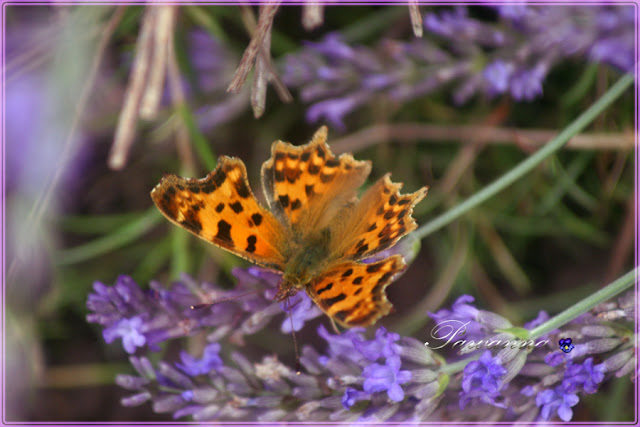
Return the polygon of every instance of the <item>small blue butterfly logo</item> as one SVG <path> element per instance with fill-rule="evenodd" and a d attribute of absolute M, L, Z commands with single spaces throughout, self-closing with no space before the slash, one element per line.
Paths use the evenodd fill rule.
<path fill-rule="evenodd" d="M 560 349 L 567 354 L 575 348 L 573 344 L 572 343 L 572 339 L 570 338 L 564 338 L 559 340 Z"/>

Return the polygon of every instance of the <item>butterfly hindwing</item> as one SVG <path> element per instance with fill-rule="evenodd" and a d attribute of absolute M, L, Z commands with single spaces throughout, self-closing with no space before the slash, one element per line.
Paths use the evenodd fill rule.
<path fill-rule="evenodd" d="M 388 314 L 392 307 L 385 294 L 385 289 L 396 274 L 407 267 L 401 255 L 395 255 L 388 258 L 369 264 L 353 262 L 345 262 L 329 268 L 327 273 L 313 280 L 307 287 L 307 292 L 311 298 L 326 314 L 344 327 L 369 326 L 382 316 Z"/>
<path fill-rule="evenodd" d="M 151 197 L 158 208 L 168 219 L 199 237 L 255 263 L 270 268 L 282 269 L 286 260 L 284 248 L 288 233 L 286 228 L 267 210 L 258 203 L 248 184 L 244 163 L 238 159 L 220 156 L 216 169 L 203 179 L 189 179 L 167 174 L 151 193 Z"/>

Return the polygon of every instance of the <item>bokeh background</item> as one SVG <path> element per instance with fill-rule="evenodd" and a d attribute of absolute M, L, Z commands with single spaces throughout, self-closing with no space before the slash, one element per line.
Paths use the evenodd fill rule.
<path fill-rule="evenodd" d="M 260 194 L 259 169 L 275 139 L 305 144 L 319 125 L 328 124 L 331 149 L 373 161 L 372 180 L 390 171 L 407 193 L 429 184 L 429 194 L 413 214 L 421 225 L 460 203 L 528 157 L 590 105 L 635 62 L 634 28 L 637 11 L 634 6 L 471 6 L 449 7 L 421 5 L 413 21 L 408 6 L 280 6 L 269 29 L 271 66 L 264 59 L 236 92 L 227 92 L 253 33 L 260 28 L 258 7 L 190 5 L 167 7 L 113 5 L 40 6 L 4 3 L 4 198 L 5 242 L 4 318 L 5 420 L 50 421 L 170 421 L 168 414 L 155 414 L 148 405 L 128 409 L 119 403 L 125 392 L 114 384 L 115 373 L 132 371 L 121 345 L 105 344 L 99 326 L 87 322 L 86 299 L 95 280 L 111 285 L 124 273 L 144 287 L 152 280 L 168 283 L 184 271 L 195 278 L 232 286 L 231 267 L 246 264 L 168 223 L 153 206 L 149 194 L 165 172 L 201 178 L 213 168 L 217 154 L 238 156 L 246 163 L 252 188 Z M 477 304 L 520 325 L 543 309 L 555 314 L 628 271 L 633 265 L 634 223 L 634 98 L 631 89 L 569 144 L 505 191 L 421 240 L 421 249 L 406 274 L 386 290 L 396 312 L 380 321 L 389 329 L 424 340 L 430 323 L 427 315 L 464 293 L 475 295 Z M 573 420 L 631 420 L 633 385 L 628 376 L 605 383 L 599 394 L 583 401 Z M 254 348 L 294 360 L 289 336 L 254 337 Z M 323 347 L 311 325 L 298 334 L 298 341 Z"/>

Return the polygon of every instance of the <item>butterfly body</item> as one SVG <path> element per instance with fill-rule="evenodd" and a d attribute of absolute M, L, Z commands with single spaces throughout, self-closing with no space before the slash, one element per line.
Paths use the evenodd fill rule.
<path fill-rule="evenodd" d="M 370 161 L 357 161 L 348 153 L 335 158 L 326 143 L 327 127 L 321 127 L 308 144 L 299 147 L 277 140 L 272 146 L 272 157 L 262 166 L 262 183 L 269 210 L 259 205 L 249 186 L 243 161 L 221 155 L 216 169 L 203 179 L 187 179 L 167 174 L 151 193 L 151 197 L 161 212 L 171 221 L 203 239 L 259 265 L 282 272 L 283 278 L 275 298 L 281 300 L 304 289 L 316 304 L 328 315 L 343 326 L 365 326 L 371 324 L 392 309 L 383 290 L 406 266 L 402 257 L 397 255 L 366 265 L 360 261 L 390 247 L 417 226 L 411 215 L 414 205 L 424 198 L 427 191 L 425 187 L 412 194 L 399 195 L 400 184 L 391 183 L 388 174 L 376 182 L 358 199 L 357 190 L 365 181 L 371 169 Z"/>
<path fill-rule="evenodd" d="M 286 263 L 283 273 L 283 280 L 293 286 L 297 289 L 301 289 L 315 277 L 325 270 L 329 260 L 330 252 L 327 228 L 319 235 L 309 239 L 299 246 L 298 250 L 293 255 Z"/>

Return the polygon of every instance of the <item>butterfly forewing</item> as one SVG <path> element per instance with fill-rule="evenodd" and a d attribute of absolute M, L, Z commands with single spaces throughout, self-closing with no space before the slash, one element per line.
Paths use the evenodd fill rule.
<path fill-rule="evenodd" d="M 367 190 L 360 201 L 343 214 L 343 220 L 337 221 L 332 231 L 335 236 L 332 240 L 331 252 L 339 254 L 343 258 L 355 260 L 364 259 L 395 245 L 398 240 L 415 229 L 417 225 L 411 215 L 415 205 L 426 196 L 427 186 L 413 193 L 402 195 L 399 192 L 401 184 L 392 183 L 387 174 Z"/>
<path fill-rule="evenodd" d="M 260 265 L 282 270 L 286 261 L 285 250 L 288 231 L 272 214 L 258 203 L 248 184 L 245 167 L 242 160 L 221 156 L 216 169 L 203 179 L 187 179 L 171 175 L 166 175 L 150 195 L 161 212 L 170 220 L 203 239 Z"/>
<path fill-rule="evenodd" d="M 363 184 L 371 169 L 370 161 L 356 161 L 350 154 L 344 154 L 337 158 L 331 153 L 326 143 L 327 127 L 321 127 L 308 144 L 297 147 L 285 142 L 277 141 L 272 145 L 272 157 L 263 165 L 262 172 L 263 188 L 271 209 L 285 223 L 290 224 L 298 230 L 309 233 L 326 226 L 339 209 L 355 199 L 357 188 Z"/>

